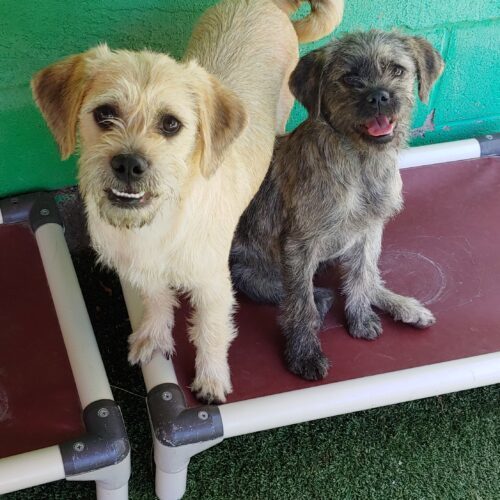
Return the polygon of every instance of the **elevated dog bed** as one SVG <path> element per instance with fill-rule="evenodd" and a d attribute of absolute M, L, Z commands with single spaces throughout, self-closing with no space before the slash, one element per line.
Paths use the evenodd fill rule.
<path fill-rule="evenodd" d="M 384 334 L 375 341 L 360 341 L 349 336 L 344 328 L 343 302 L 340 296 L 326 318 L 320 338 L 325 352 L 334 363 L 328 375 L 318 386 L 483 354 L 500 349 L 500 233 L 494 229 L 500 225 L 500 160 L 484 159 L 476 162 L 467 161 L 437 166 L 416 168 L 403 172 L 405 195 L 405 210 L 387 226 L 380 266 L 384 279 L 391 290 L 417 298 L 432 309 L 438 320 L 436 326 L 426 330 L 419 330 L 394 321 L 383 314 Z M 234 390 L 227 400 L 231 403 L 310 387 L 311 383 L 301 379 L 286 370 L 282 357 L 285 342 L 277 324 L 277 308 L 255 304 L 244 296 L 238 296 L 240 306 L 236 318 L 240 332 L 231 349 L 230 360 Z M 184 308 L 177 317 L 175 335 L 177 354 L 173 360 L 180 387 L 187 387 L 194 377 L 194 349 L 187 339 L 185 318 L 188 311 Z M 339 289 L 334 269 L 320 274 L 316 281 L 323 286 Z M 192 394 L 188 393 L 188 403 L 195 403 Z"/>
<path fill-rule="evenodd" d="M 487 138 L 412 149 L 401 158 L 402 167 L 417 166 L 424 157 L 427 164 L 446 158 L 468 160 L 403 169 L 405 210 L 387 225 L 380 264 L 384 279 L 393 291 L 416 297 L 425 303 L 437 317 L 436 325 L 422 332 L 383 316 L 384 334 L 374 342 L 350 338 L 344 326 L 342 297 L 338 296 L 334 307 L 327 316 L 321 337 L 322 347 L 333 363 L 327 379 L 314 383 L 303 380 L 287 371 L 283 361 L 283 339 L 277 324 L 277 308 L 253 303 L 240 295 L 236 318 L 240 333 L 230 349 L 229 359 L 234 390 L 225 405 L 201 407 L 187 388 L 194 376 L 194 349 L 188 342 L 186 331 L 188 308 L 184 305 L 177 315 L 174 335 L 177 352 L 172 362 L 157 354 L 143 370 L 148 396 L 148 406 L 154 437 L 157 495 L 163 499 L 178 499 L 184 494 L 189 458 L 226 438 L 305 421 L 462 390 L 500 382 L 500 231 L 500 159 L 478 157 L 498 152 L 499 137 Z M 133 326 L 140 320 L 141 306 L 136 292 L 124 283 L 125 298 Z M 334 269 L 317 276 L 319 283 L 339 289 Z"/>
<path fill-rule="evenodd" d="M 0 200 L 0 494 L 60 479 L 97 481 L 97 499 L 126 500 L 130 471 L 129 445 L 120 411 L 113 399 L 66 243 L 55 203 L 49 194 L 41 193 Z"/>

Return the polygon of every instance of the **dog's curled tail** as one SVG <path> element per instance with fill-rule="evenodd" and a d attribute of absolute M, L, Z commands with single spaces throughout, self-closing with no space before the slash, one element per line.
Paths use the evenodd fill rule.
<path fill-rule="evenodd" d="M 308 0 L 311 6 L 311 11 L 308 16 L 293 23 L 299 39 L 299 42 L 304 43 L 315 41 L 331 33 L 340 23 L 342 19 L 344 8 L 344 0 Z M 302 0 L 274 0 L 278 7 L 290 15 L 296 11 L 304 1 Z"/>

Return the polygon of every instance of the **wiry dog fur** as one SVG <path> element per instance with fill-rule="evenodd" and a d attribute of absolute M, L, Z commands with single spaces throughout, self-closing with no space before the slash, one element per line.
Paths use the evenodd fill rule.
<path fill-rule="evenodd" d="M 286 339 L 286 361 L 291 371 L 307 379 L 319 379 L 326 375 L 330 363 L 321 350 L 318 333 L 333 298 L 330 290 L 313 287 L 313 276 L 321 263 L 339 262 L 343 270 L 343 292 L 346 297 L 345 312 L 350 335 L 373 340 L 381 334 L 381 323 L 372 306 L 389 313 L 395 319 L 422 328 L 434 323 L 434 316 L 416 300 L 395 294 L 385 287 L 377 267 L 384 223 L 402 208 L 402 184 L 397 162 L 398 154 L 407 141 L 412 109 L 414 105 L 414 80 L 418 80 L 420 98 L 425 101 L 443 68 L 442 58 L 425 39 L 371 30 L 348 35 L 304 57 L 291 76 L 290 85 L 295 96 L 308 110 L 309 118 L 292 133 L 277 139 L 272 165 L 258 193 L 240 220 L 231 255 L 232 271 L 235 286 L 255 300 L 282 304 L 281 323 Z"/>
<path fill-rule="evenodd" d="M 179 63 L 166 55 L 144 52 L 113 51 L 101 46 L 48 67 L 36 75 L 33 81 L 34 96 L 59 145 L 64 159 L 74 151 L 79 130 L 81 150 L 79 178 L 93 244 L 102 262 L 117 270 L 121 278 L 139 289 L 144 299 L 144 316 L 140 326 L 129 339 L 131 363 L 148 362 L 156 349 L 169 356 L 174 352 L 172 333 L 177 292 L 188 293 L 194 309 L 189 336 L 197 348 L 195 379 L 191 387 L 201 399 L 223 401 L 231 388 L 227 352 L 235 333 L 232 316 L 234 302 L 228 265 L 231 242 L 239 218 L 262 182 L 270 162 L 276 131 L 283 131 L 293 102 L 287 81 L 298 60 L 298 37 L 287 15 L 300 3 L 295 0 L 225 0 L 205 13 L 194 32 L 183 62 Z M 319 38 L 331 31 L 342 15 L 343 0 L 314 0 L 312 14 L 297 27 L 299 37 Z M 320 22 L 324 14 L 330 21 Z"/>

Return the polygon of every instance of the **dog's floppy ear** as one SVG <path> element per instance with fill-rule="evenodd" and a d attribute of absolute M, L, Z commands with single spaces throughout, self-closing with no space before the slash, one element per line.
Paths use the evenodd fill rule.
<path fill-rule="evenodd" d="M 301 58 L 297 66 L 290 76 L 289 87 L 292 93 L 295 97 L 307 110 L 311 118 L 318 118 L 321 113 L 321 96 L 322 78 L 326 62 L 327 53 L 325 48 L 320 48 L 309 53 L 305 56 Z"/>
<path fill-rule="evenodd" d="M 197 67 L 198 76 L 197 81 L 197 86 L 199 117 L 199 144 L 196 152 L 202 174 L 207 178 L 213 175 L 223 160 L 226 150 L 242 132 L 247 124 L 248 118 L 243 102 L 232 92 L 214 77 Z M 196 63 L 191 63 L 193 67 Z"/>
<path fill-rule="evenodd" d="M 419 97 L 422 102 L 427 103 L 432 88 L 434 84 L 443 72 L 445 64 L 443 59 L 437 50 L 426 40 L 420 37 L 408 37 L 407 39 L 412 55 L 416 65 L 419 90 Z"/>
<path fill-rule="evenodd" d="M 44 117 L 59 147 L 62 160 L 66 159 L 74 152 L 76 144 L 77 124 L 79 112 L 88 86 L 88 81 L 85 73 L 85 54 L 71 56 L 40 71 L 33 77 L 31 85 L 34 98 Z"/>

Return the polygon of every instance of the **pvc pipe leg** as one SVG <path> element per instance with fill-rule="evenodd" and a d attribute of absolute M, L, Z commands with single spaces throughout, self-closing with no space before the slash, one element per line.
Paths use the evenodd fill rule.
<path fill-rule="evenodd" d="M 162 471 L 158 466 L 156 469 L 156 494 L 160 500 L 178 500 L 182 498 L 186 490 L 187 478 L 187 465 L 186 468 L 174 473 L 169 473 Z"/>
<path fill-rule="evenodd" d="M 128 483 L 121 487 L 116 489 L 110 489 L 106 488 L 104 484 L 100 481 L 96 481 L 96 492 L 97 500 L 128 500 Z"/>

